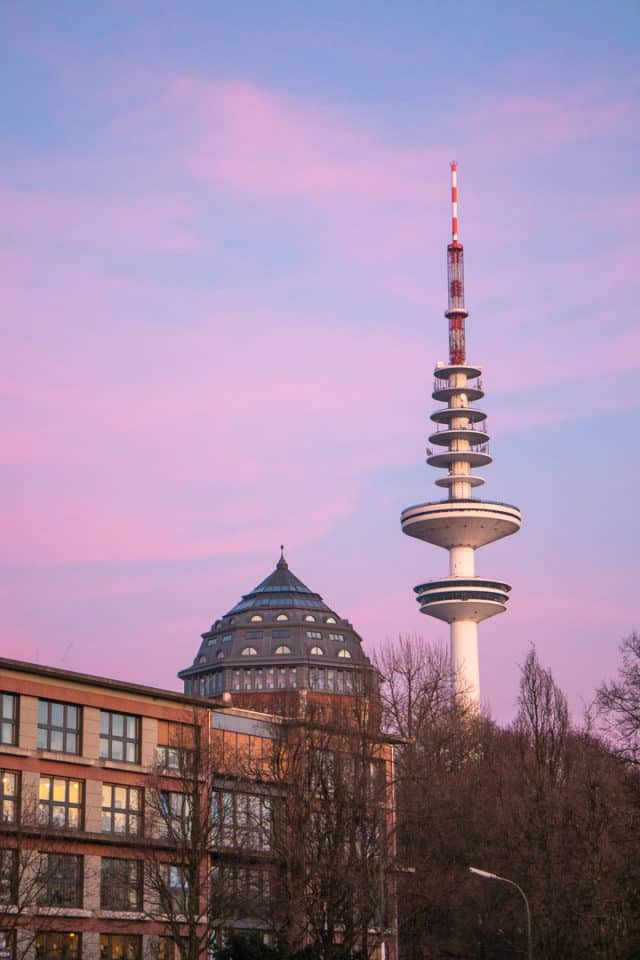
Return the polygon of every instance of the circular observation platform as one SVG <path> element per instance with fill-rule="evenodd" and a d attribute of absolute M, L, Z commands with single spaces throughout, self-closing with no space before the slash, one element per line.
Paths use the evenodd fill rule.
<path fill-rule="evenodd" d="M 465 440 L 472 446 L 479 446 L 489 442 L 489 434 L 481 429 L 476 429 L 469 427 L 456 427 L 451 429 L 435 431 L 429 438 L 429 443 L 441 446 L 447 446 L 454 441 L 461 440 Z"/>
<path fill-rule="evenodd" d="M 436 467 L 450 467 L 453 463 L 460 462 L 466 462 L 473 468 L 489 465 L 492 461 L 492 457 L 486 452 L 470 449 L 462 451 L 449 450 L 445 452 L 437 453 L 429 455 L 426 459 L 427 464 Z"/>
<path fill-rule="evenodd" d="M 485 412 L 473 407 L 448 407 L 434 411 L 429 418 L 436 423 L 450 423 L 453 418 L 464 417 L 471 423 L 477 423 L 486 420 L 487 416 Z"/>
<path fill-rule="evenodd" d="M 452 577 L 417 585 L 414 589 L 422 613 L 450 623 L 454 621 L 466 620 L 478 623 L 505 611 L 511 588 L 507 583 L 479 578 L 459 578 Z"/>
<path fill-rule="evenodd" d="M 447 379 L 451 376 L 457 374 L 462 374 L 466 375 L 467 379 L 475 379 L 481 376 L 482 372 L 482 368 L 473 365 L 463 364 L 448 364 L 446 365 L 436 365 L 434 372 L 434 376 L 439 379 Z"/>
<path fill-rule="evenodd" d="M 517 507 L 507 504 L 469 499 L 458 499 L 416 505 L 406 508 L 401 515 L 402 531 L 408 535 L 447 549 L 456 546 L 480 547 L 517 532 L 521 525 L 521 513 Z"/>
<path fill-rule="evenodd" d="M 439 478 L 435 480 L 435 485 L 443 488 L 451 487 L 455 484 L 461 481 L 467 482 L 472 488 L 484 485 L 486 481 L 482 477 L 472 474 L 464 475 L 448 474 L 447 476 Z"/>

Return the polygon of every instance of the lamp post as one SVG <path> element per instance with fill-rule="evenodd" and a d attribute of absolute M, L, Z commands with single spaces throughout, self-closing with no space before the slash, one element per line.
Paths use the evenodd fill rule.
<path fill-rule="evenodd" d="M 469 867 L 469 872 L 482 878 L 504 882 L 516 888 L 521 895 L 525 903 L 527 923 L 527 950 L 528 960 L 532 960 L 533 956 L 532 949 L 532 932 L 531 913 L 528 899 L 523 889 L 514 881 L 484 870 L 472 867 Z"/>

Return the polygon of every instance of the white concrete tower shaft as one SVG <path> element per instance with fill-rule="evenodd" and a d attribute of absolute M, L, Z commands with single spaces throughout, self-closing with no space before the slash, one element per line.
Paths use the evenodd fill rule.
<path fill-rule="evenodd" d="M 521 517 L 519 508 L 503 503 L 473 499 L 473 490 L 485 482 L 472 471 L 491 462 L 485 413 L 473 405 L 484 396 L 480 367 L 467 363 L 465 322 L 468 316 L 464 298 L 464 250 L 458 236 L 457 164 L 453 163 L 451 169 L 452 239 L 447 248 L 448 287 L 449 363 L 439 362 L 434 371 L 433 400 L 447 404 L 430 414 L 436 429 L 429 438 L 427 464 L 447 470 L 446 474 L 436 480 L 436 485 L 448 489 L 448 499 L 415 505 L 404 510 L 401 519 L 403 533 L 449 550 L 449 576 L 425 582 L 414 588 L 421 612 L 450 624 L 451 659 L 457 694 L 479 707 L 480 696 L 477 623 L 505 611 L 511 587 L 504 582 L 475 576 L 475 550 L 520 529 Z"/>

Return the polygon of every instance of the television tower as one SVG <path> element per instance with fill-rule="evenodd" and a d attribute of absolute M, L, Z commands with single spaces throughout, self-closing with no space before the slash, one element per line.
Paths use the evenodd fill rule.
<path fill-rule="evenodd" d="M 519 509 L 504 503 L 473 499 L 472 490 L 485 482 L 471 470 L 491 464 L 485 412 L 472 405 L 484 396 L 480 368 L 466 361 L 465 322 L 468 315 L 464 298 L 464 250 L 458 236 L 457 165 L 454 161 L 451 166 L 452 212 L 452 238 L 447 248 L 448 290 L 449 363 L 438 362 L 434 372 L 433 400 L 447 404 L 430 414 L 436 430 L 430 437 L 426 463 L 434 467 L 447 469 L 447 475 L 437 478 L 436 485 L 448 489 L 448 499 L 411 506 L 402 511 L 401 524 L 405 534 L 444 548 L 449 552 L 449 576 L 425 582 L 414 588 L 421 613 L 450 623 L 450 651 L 457 693 L 478 707 L 480 700 L 477 623 L 505 611 L 511 586 L 506 583 L 475 576 L 475 550 L 520 530 L 521 516 Z"/>

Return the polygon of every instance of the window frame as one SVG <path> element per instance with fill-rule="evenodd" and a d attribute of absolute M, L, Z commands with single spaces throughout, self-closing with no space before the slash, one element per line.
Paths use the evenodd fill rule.
<path fill-rule="evenodd" d="M 38 802 L 39 806 L 39 824 L 55 829 L 82 830 L 84 818 L 84 803 L 85 785 L 84 781 L 74 778 L 59 777 L 54 775 L 45 775 L 41 774 L 39 780 Z M 54 798 L 56 782 L 65 784 L 65 798 L 61 801 Z M 77 784 L 80 798 L 79 802 L 70 801 L 70 784 Z M 64 807 L 64 824 L 56 823 L 54 809 Z M 42 798 L 42 786 L 44 781 L 49 781 L 49 798 Z M 69 823 L 69 814 L 73 811 L 77 811 L 77 824 Z M 43 815 L 46 810 L 46 819 Z"/>
<path fill-rule="evenodd" d="M 41 888 L 36 898 L 38 906 L 51 907 L 62 909 L 82 909 L 84 899 L 84 857 L 79 854 L 60 853 L 48 851 L 40 854 L 40 869 L 43 869 L 42 863 L 46 860 Z M 69 866 L 73 867 L 73 876 L 68 875 L 66 871 Z M 58 862 L 58 871 L 51 863 L 52 858 Z M 60 891 L 66 891 L 68 896 L 59 897 Z M 57 888 L 58 894 L 51 892 Z M 68 895 L 69 890 L 73 893 Z"/>
<path fill-rule="evenodd" d="M 100 956 L 101 960 L 116 960 L 116 958 L 122 958 L 122 960 L 142 960 L 142 938 L 140 934 L 116 933 L 99 933 L 99 942 Z M 114 940 L 122 940 L 122 952 L 114 954 L 113 950 L 114 946 Z M 135 946 L 135 953 L 130 955 L 127 951 L 129 945 Z M 108 949 L 108 952 L 103 952 L 103 948 Z"/>
<path fill-rule="evenodd" d="M 21 780 L 20 771 L 6 768 L 0 768 L 0 823 L 15 823 L 20 809 L 20 798 Z M 14 778 L 14 793 L 7 792 L 6 782 L 8 778 Z M 5 817 L 5 805 L 11 805 L 13 809 L 11 817 Z"/>
<path fill-rule="evenodd" d="M 99 755 L 100 759 L 118 763 L 140 764 L 141 738 L 141 716 L 119 711 L 113 711 L 101 709 L 100 714 Z M 123 735 L 113 733 L 113 723 L 115 717 L 121 717 L 123 721 Z M 128 720 L 133 720 L 135 725 L 135 736 L 131 737 L 127 735 L 128 725 Z M 118 743 L 123 747 L 123 757 L 114 756 L 113 746 Z M 127 759 L 127 747 L 133 743 L 135 759 Z M 107 718 L 107 731 L 103 733 L 103 718 Z M 108 751 L 103 753 L 103 743 L 108 744 Z"/>
<path fill-rule="evenodd" d="M 19 695 L 9 691 L 0 691 L 0 744 L 3 746 L 18 746 L 19 724 Z M 5 716 L 4 709 L 5 703 L 4 699 L 5 697 L 12 702 L 12 707 L 11 716 Z M 10 739 L 5 739 L 5 728 L 9 728 L 10 734 Z"/>
<path fill-rule="evenodd" d="M 82 707 L 78 704 L 44 698 L 38 698 L 37 744 L 37 749 L 80 756 L 82 748 L 81 740 L 82 726 Z M 54 724 L 52 720 L 53 711 L 57 707 L 61 707 L 63 714 L 62 725 Z M 76 725 L 72 726 L 67 723 L 68 712 L 72 709 L 76 712 Z M 59 733 L 62 737 L 62 747 L 59 749 L 52 745 L 52 738 Z M 76 749 L 67 749 L 68 738 L 72 736 L 75 737 Z M 41 722 L 40 715 L 41 706 L 46 706 L 47 718 L 45 722 Z M 46 736 L 46 743 L 41 744 L 41 732 Z"/>
<path fill-rule="evenodd" d="M 100 870 L 100 909 L 104 911 L 138 913 L 143 909 L 142 861 L 132 858 L 106 857 L 102 856 Z M 122 894 L 122 901 L 117 899 Z"/>
<path fill-rule="evenodd" d="M 118 836 L 132 836 L 141 837 L 143 832 L 144 791 L 142 787 L 106 782 L 102 782 L 101 832 Z M 116 807 L 116 790 L 125 790 L 125 807 Z M 119 814 L 124 816 L 125 831 L 115 830 L 116 818 Z M 107 815 L 110 819 L 112 829 L 105 829 L 104 820 Z M 132 794 L 137 794 L 137 808 L 130 803 Z M 110 790 L 110 804 L 105 804 L 105 793 L 106 789 Z M 129 829 L 132 823 L 136 824 L 136 830 Z"/>
<path fill-rule="evenodd" d="M 35 956 L 36 960 L 80 960 L 82 953 L 82 933 L 73 931 L 57 931 L 46 930 L 42 931 L 36 931 L 35 938 Z M 52 947 L 47 945 L 46 941 L 58 937 L 74 938 L 72 942 L 76 949 L 71 953 L 64 949 L 51 952 Z M 43 937 L 45 941 L 44 946 L 45 952 L 40 952 L 40 945 L 37 941 Z"/>

